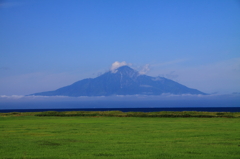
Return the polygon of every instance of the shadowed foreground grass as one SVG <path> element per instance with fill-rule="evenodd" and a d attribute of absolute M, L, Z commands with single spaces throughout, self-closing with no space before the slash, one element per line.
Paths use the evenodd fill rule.
<path fill-rule="evenodd" d="M 240 118 L 172 118 L 156 118 L 150 117 L 146 118 L 136 117 L 111 117 L 97 116 L 93 117 L 83 116 L 64 117 L 47 116 L 43 117 L 33 116 L 40 113 L 11 113 L 13 115 L 1 114 L 0 119 L 0 158 L 5 159 L 13 158 L 20 159 L 32 159 L 82 158 L 86 159 L 95 158 L 157 158 L 161 159 L 168 158 L 207 158 L 240 159 Z"/>

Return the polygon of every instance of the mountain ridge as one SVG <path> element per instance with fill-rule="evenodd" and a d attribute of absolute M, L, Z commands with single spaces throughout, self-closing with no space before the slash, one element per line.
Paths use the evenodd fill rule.
<path fill-rule="evenodd" d="M 162 77 L 153 77 L 141 74 L 128 66 L 122 66 L 116 69 L 111 70 L 95 78 L 87 78 L 76 82 L 70 85 L 56 89 L 58 90 L 36 93 L 30 95 L 39 96 L 68 96 L 72 97 L 85 96 L 101 96 L 122 95 L 160 95 L 164 93 L 177 94 L 200 94 L 204 95 L 206 94 L 196 89 L 189 88 L 172 80 Z"/>

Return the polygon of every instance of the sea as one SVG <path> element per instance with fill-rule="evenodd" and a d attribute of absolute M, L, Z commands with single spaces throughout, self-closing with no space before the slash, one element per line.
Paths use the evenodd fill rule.
<path fill-rule="evenodd" d="M 17 96 L 0 96 L 0 113 L 15 112 L 25 112 L 60 111 L 113 111 L 117 110 L 125 112 L 147 112 L 170 111 L 196 111 L 219 112 L 240 112 L 240 94 L 231 94 L 229 95 L 210 95 L 206 96 L 202 95 L 198 96 L 186 95 L 177 96 L 173 95 L 149 96 L 125 96 L 103 97 L 60 97 L 62 96 L 54 97 L 39 97 Z"/>

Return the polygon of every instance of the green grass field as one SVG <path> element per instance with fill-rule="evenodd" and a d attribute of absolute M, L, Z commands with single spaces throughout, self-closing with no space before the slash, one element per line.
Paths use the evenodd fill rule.
<path fill-rule="evenodd" d="M 8 159 L 12 158 L 17 159 L 48 159 L 71 158 L 76 159 L 81 158 L 85 159 L 104 158 L 115 158 L 128 159 L 132 158 L 167 159 L 171 158 L 212 159 L 240 159 L 240 118 L 183 118 L 123 117 L 106 117 L 102 116 L 88 117 L 77 116 L 73 117 L 62 117 L 50 116 L 40 117 L 27 114 L 18 116 L 17 112 L 10 115 L 0 115 L 0 159 Z"/>

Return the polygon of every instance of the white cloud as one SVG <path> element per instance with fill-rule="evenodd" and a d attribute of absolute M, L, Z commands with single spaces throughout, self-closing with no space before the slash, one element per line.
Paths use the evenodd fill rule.
<path fill-rule="evenodd" d="M 145 74 L 150 71 L 150 70 L 149 66 L 151 65 L 147 64 L 143 66 L 142 70 L 139 71 L 139 74 Z"/>
<path fill-rule="evenodd" d="M 125 62 L 126 61 L 120 62 L 117 61 L 113 63 L 110 69 L 112 71 L 110 72 L 116 73 L 116 69 L 122 66 L 131 65 Z"/>

